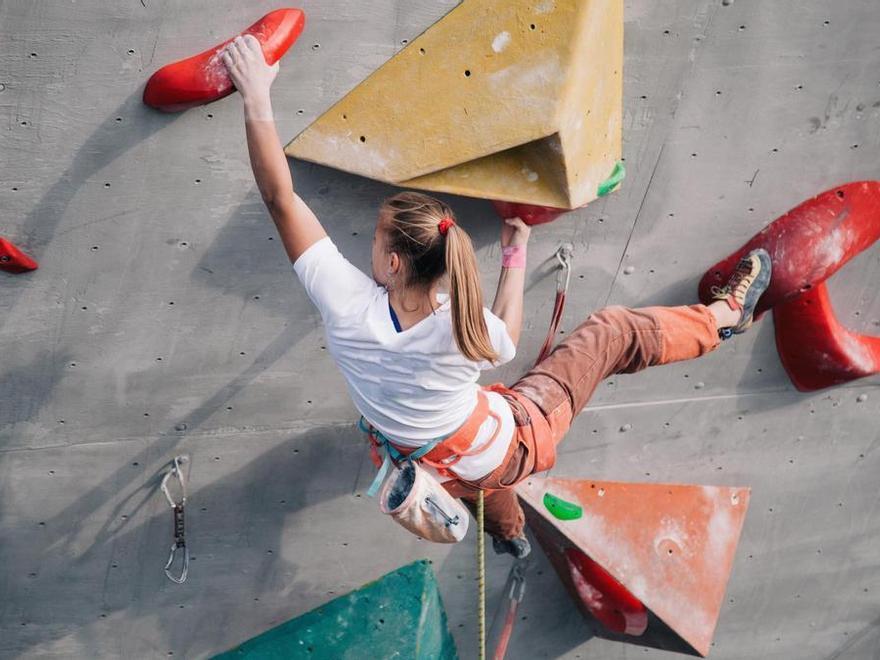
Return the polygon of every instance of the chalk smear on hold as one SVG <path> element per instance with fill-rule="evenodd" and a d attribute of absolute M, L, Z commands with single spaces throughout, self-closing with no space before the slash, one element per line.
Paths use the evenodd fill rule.
<path fill-rule="evenodd" d="M 510 42 L 511 38 L 510 32 L 504 31 L 496 35 L 492 43 L 492 47 L 493 51 L 497 53 L 501 53 L 507 46 Z"/>
<path fill-rule="evenodd" d="M 538 173 L 526 167 L 521 168 L 521 172 L 528 181 L 533 182 L 538 181 L 539 177 Z"/>

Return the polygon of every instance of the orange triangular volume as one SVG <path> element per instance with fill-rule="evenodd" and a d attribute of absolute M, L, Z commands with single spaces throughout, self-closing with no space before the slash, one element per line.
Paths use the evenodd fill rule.
<path fill-rule="evenodd" d="M 621 637 L 649 646 L 706 655 L 713 637 L 748 504 L 749 488 L 616 482 L 532 477 L 515 487 L 525 506 L 528 523 L 562 579 L 585 614 L 601 612 L 601 593 L 585 587 L 571 557 L 583 553 L 639 600 L 649 611 L 647 630 L 638 637 Z M 546 506 L 545 494 L 564 500 L 562 506 Z"/>

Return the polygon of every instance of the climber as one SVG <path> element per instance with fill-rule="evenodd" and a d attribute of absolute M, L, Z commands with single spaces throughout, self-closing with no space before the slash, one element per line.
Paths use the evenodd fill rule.
<path fill-rule="evenodd" d="M 601 380 L 610 375 L 697 357 L 714 350 L 721 340 L 744 331 L 751 325 L 754 307 L 770 280 L 770 261 L 766 251 L 756 251 L 743 258 L 727 285 L 716 289 L 712 304 L 634 309 L 615 306 L 594 313 L 553 350 L 549 356 L 509 388 L 498 385 L 483 389 L 476 383 L 481 371 L 512 360 L 521 330 L 526 249 L 531 229 L 517 217 L 505 220 L 501 229 L 502 270 L 491 311 L 483 306 L 477 263 L 471 240 L 446 203 L 420 193 L 402 192 L 382 202 L 372 244 L 372 278 L 354 267 L 340 253 L 306 203 L 295 192 L 273 119 L 269 90 L 280 65 L 267 66 L 257 40 L 247 35 L 230 43 L 221 56 L 243 100 L 246 135 L 255 180 L 294 269 L 325 322 L 328 349 L 345 377 L 351 398 L 366 421 L 405 454 L 439 438 L 444 439 L 419 460 L 452 495 L 472 504 L 481 489 L 485 492 L 486 531 L 491 535 L 496 552 L 522 557 L 529 553 L 522 510 L 511 487 L 534 472 L 552 467 L 556 446 Z"/>

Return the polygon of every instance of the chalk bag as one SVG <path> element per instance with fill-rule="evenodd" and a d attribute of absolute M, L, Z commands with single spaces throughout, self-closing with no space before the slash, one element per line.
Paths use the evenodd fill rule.
<path fill-rule="evenodd" d="M 469 523 L 469 516 L 467 510 L 460 500 L 451 496 L 448 492 L 430 473 L 413 461 L 404 461 L 399 468 L 395 468 L 383 484 L 379 500 L 380 510 L 389 515 L 398 523 L 417 536 L 439 543 L 453 543 L 461 541 L 466 535 Z"/>

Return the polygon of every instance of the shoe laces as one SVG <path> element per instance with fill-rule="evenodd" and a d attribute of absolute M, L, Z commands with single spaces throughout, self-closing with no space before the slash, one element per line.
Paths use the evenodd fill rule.
<path fill-rule="evenodd" d="M 754 280 L 754 264 L 750 258 L 745 257 L 738 262 L 734 272 L 726 285 L 722 287 L 712 286 L 710 290 L 713 296 L 717 298 L 724 298 L 732 294 L 735 299 L 740 303 L 744 301 L 746 293 Z"/>

